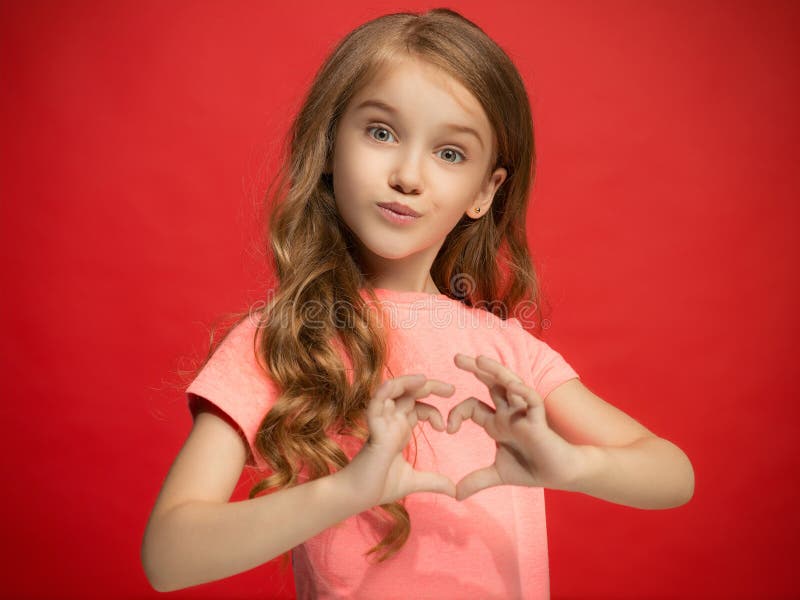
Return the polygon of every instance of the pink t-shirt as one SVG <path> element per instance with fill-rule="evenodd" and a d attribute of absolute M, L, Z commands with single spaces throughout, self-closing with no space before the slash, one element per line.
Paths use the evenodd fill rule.
<path fill-rule="evenodd" d="M 381 540 L 385 525 L 368 510 L 318 534 L 292 550 L 293 568 L 298 599 L 352 599 L 536 599 L 549 598 L 549 573 L 544 491 L 542 487 L 500 486 L 485 489 L 460 502 L 442 494 L 419 492 L 405 498 L 412 525 L 409 538 L 399 552 L 380 565 L 369 564 L 362 554 Z M 420 399 L 437 407 L 445 421 L 451 408 L 470 395 L 493 407 L 487 387 L 474 375 L 457 367 L 452 359 L 457 352 L 471 356 L 483 354 L 502 362 L 545 398 L 556 386 L 579 376 L 560 354 L 524 329 L 516 318 L 504 321 L 485 310 L 469 307 L 444 295 L 376 289 L 389 332 L 390 346 L 388 363 L 394 375 L 418 373 L 454 384 L 456 391 L 449 399 L 433 395 Z M 278 389 L 258 366 L 253 350 L 256 320 L 247 318 L 231 332 L 187 389 L 187 394 L 201 396 L 219 407 L 239 425 L 250 446 L 249 465 L 266 468 L 253 445 L 258 426 L 277 396 Z M 496 442 L 477 424 L 467 419 L 456 434 L 436 431 L 425 421 L 416 425 L 417 469 L 442 472 L 456 483 L 469 472 L 493 463 Z M 350 458 L 358 451 L 358 445 L 344 449 Z"/>

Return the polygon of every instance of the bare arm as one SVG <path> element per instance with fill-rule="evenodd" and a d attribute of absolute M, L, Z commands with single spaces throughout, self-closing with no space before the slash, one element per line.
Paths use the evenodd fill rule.
<path fill-rule="evenodd" d="M 401 376 L 384 383 L 369 404 L 370 440 L 345 468 L 330 475 L 248 500 L 227 502 L 241 474 L 247 454 L 247 444 L 225 414 L 208 403 L 197 415 L 191 432 L 168 474 L 145 531 L 141 551 L 141 561 L 150 584 L 158 591 L 172 591 L 232 576 L 265 563 L 330 527 L 373 506 L 389 503 L 416 491 L 433 491 L 455 496 L 455 485 L 443 475 L 416 471 L 401 457 L 417 419 L 432 419 L 437 430 L 445 430 L 441 415 L 434 407 L 415 400 L 433 393 L 449 397 L 454 391 L 442 382 L 411 376 Z"/>
<path fill-rule="evenodd" d="M 548 420 L 554 430 L 574 444 L 579 445 L 583 456 L 582 465 L 572 489 L 607 501 L 642 509 L 668 509 L 686 504 L 693 497 L 695 482 L 694 469 L 687 455 L 675 444 L 656 435 L 631 417 L 605 401 L 590 390 L 578 379 L 571 379 L 552 390 L 545 400 Z"/>
<path fill-rule="evenodd" d="M 683 451 L 670 441 L 654 436 L 647 436 L 623 447 L 579 446 L 585 457 L 584 467 L 572 490 L 590 495 L 610 502 L 643 509 L 667 509 L 684 505 L 692 498 L 694 491 L 694 472 L 691 462 Z"/>
<path fill-rule="evenodd" d="M 371 507 L 367 498 L 339 472 L 296 486 L 251 499 L 235 502 L 227 502 L 242 472 L 247 452 L 246 443 L 224 414 L 207 405 L 196 416 L 193 428 L 170 470 L 145 530 L 141 551 L 141 561 L 147 577 L 155 590 L 172 591 L 232 576 L 267 562 L 329 527 Z"/>
<path fill-rule="evenodd" d="M 229 503 L 191 501 L 174 508 L 151 523 L 143 549 L 143 564 L 153 587 L 159 591 L 171 591 L 225 578 L 245 571 L 267 562 L 327 528 L 367 509 L 338 477 L 338 473 L 252 499 Z"/>
<path fill-rule="evenodd" d="M 596 395 L 577 378 L 572 378 L 555 387 L 544 399 L 502 363 L 484 355 L 473 357 L 457 353 L 453 359 L 458 367 L 471 372 L 488 386 L 505 388 L 505 395 L 496 390 L 491 393 L 494 409 L 472 396 L 452 408 L 448 417 L 448 432 L 455 433 L 465 418 L 472 419 L 499 443 L 495 464 L 469 473 L 458 483 L 456 496 L 460 501 L 487 487 L 504 484 L 512 484 L 580 492 L 612 502 L 642 509 L 664 509 L 683 505 L 691 499 L 694 492 L 694 473 L 692 465 L 685 453 L 673 443 L 657 436 L 633 418 Z"/>

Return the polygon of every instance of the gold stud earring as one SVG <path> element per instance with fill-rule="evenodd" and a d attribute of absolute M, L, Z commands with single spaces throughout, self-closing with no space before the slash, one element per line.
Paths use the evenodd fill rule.
<path fill-rule="evenodd" d="M 481 209 L 479 208 L 481 207 L 477 207 L 475 210 L 476 213 L 479 213 Z"/>

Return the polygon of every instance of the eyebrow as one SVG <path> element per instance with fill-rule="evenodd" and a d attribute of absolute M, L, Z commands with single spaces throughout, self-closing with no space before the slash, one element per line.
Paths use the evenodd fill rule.
<path fill-rule="evenodd" d="M 395 115 L 399 115 L 399 111 L 395 108 L 384 102 L 376 99 L 367 99 L 356 106 L 355 110 L 358 111 L 362 109 L 370 107 L 380 109 Z M 477 139 L 482 149 L 483 149 L 483 142 L 480 136 L 476 130 L 468 126 L 464 125 L 449 123 L 442 125 L 451 130 L 472 135 Z"/>

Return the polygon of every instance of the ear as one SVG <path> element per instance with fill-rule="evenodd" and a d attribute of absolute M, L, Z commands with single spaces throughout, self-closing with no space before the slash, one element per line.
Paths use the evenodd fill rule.
<path fill-rule="evenodd" d="M 490 176 L 478 194 L 466 213 L 470 218 L 477 219 L 488 213 L 497 190 L 507 178 L 507 170 L 499 166 Z"/>

